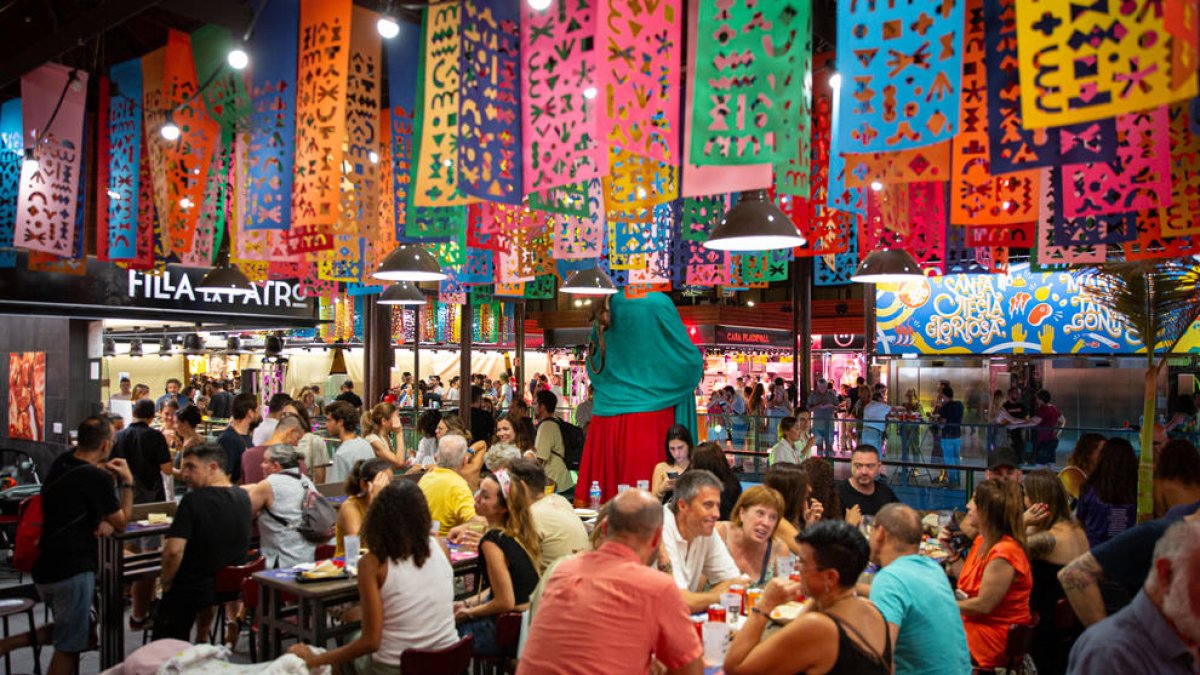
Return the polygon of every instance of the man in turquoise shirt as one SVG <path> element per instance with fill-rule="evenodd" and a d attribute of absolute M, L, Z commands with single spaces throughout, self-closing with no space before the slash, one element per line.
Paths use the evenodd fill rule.
<path fill-rule="evenodd" d="M 882 568 L 875 576 L 870 589 L 870 598 L 888 623 L 894 647 L 895 674 L 968 675 L 972 669 L 961 616 L 945 572 L 936 562 L 919 554 L 921 527 L 919 515 L 911 508 L 897 502 L 883 507 L 875 517 L 870 542 L 871 560 Z"/>

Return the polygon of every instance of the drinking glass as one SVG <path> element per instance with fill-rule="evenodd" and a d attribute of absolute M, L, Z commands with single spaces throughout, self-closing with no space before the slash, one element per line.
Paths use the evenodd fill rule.
<path fill-rule="evenodd" d="M 735 622 L 741 611 L 741 606 L 742 596 L 738 593 L 720 593 L 720 605 L 726 609 L 726 619 L 729 624 Z"/>
<path fill-rule="evenodd" d="M 627 484 L 618 484 L 617 494 L 620 494 L 630 489 L 630 486 Z"/>
<path fill-rule="evenodd" d="M 357 568 L 360 549 L 360 537 L 357 535 L 348 535 L 344 537 L 344 557 L 346 569 L 351 571 Z"/>
<path fill-rule="evenodd" d="M 650 487 L 650 480 L 637 480 L 637 488 L 645 491 L 649 491 Z"/>
<path fill-rule="evenodd" d="M 728 623 L 720 622 L 707 622 L 703 624 L 702 631 L 705 661 L 710 664 L 723 664 L 729 642 L 730 627 Z"/>

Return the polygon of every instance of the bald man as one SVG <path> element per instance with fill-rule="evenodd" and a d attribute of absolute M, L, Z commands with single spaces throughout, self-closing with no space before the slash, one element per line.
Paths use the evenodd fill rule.
<path fill-rule="evenodd" d="M 662 536 L 663 512 L 661 502 L 646 491 L 629 489 L 608 503 L 608 517 L 603 525 L 604 539 L 598 549 L 559 562 L 546 583 L 518 669 L 518 675 L 608 673 L 648 673 L 655 658 L 664 665 L 667 673 L 697 675 L 703 672 L 702 646 L 690 621 L 687 608 L 671 577 L 647 566 L 655 560 Z M 604 635 L 605 640 L 579 640 L 580 634 Z"/>
<path fill-rule="evenodd" d="M 896 675 L 923 673 L 934 675 L 960 675 L 971 672 L 971 663 L 960 613 L 945 573 L 938 563 L 919 554 L 922 532 L 919 515 L 911 508 L 898 502 L 883 506 L 875 517 L 870 540 L 871 560 L 882 568 L 876 575 L 870 589 L 870 598 L 887 621 L 892 640 Z M 933 653 L 939 654 L 935 660 L 928 657 Z"/>

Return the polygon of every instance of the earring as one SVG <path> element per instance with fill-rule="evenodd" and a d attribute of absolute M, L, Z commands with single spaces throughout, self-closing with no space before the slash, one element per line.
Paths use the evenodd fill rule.
<path fill-rule="evenodd" d="M 825 584 L 824 591 L 827 595 L 830 591 L 830 585 L 827 581 Z"/>

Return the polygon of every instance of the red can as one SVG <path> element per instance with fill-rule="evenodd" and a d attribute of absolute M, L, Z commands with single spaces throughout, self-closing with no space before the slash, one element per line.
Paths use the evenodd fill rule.
<path fill-rule="evenodd" d="M 727 620 L 727 615 L 726 610 L 721 604 L 713 604 L 708 607 L 707 614 L 707 621 L 712 622 L 725 623 Z"/>
<path fill-rule="evenodd" d="M 695 630 L 699 639 L 703 642 L 703 626 L 707 619 L 704 617 L 691 617 L 692 622 Z"/>

